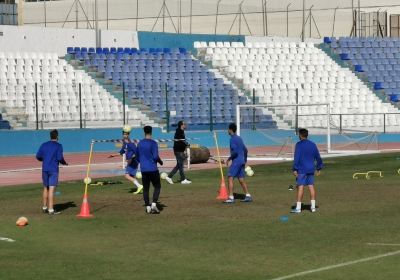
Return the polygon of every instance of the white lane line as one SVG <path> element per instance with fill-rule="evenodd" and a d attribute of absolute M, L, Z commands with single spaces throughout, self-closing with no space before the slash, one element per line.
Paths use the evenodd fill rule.
<path fill-rule="evenodd" d="M 396 251 L 395 251 L 384 254 L 374 256 L 366 258 L 356 260 L 342 263 L 334 265 L 327 266 L 316 269 L 301 272 L 289 275 L 276 278 L 270 280 L 281 280 L 293 278 L 305 275 L 314 273 L 333 269 L 356 264 L 364 262 L 366 262 L 378 259 L 396 255 L 400 254 L 400 250 Z"/>
<path fill-rule="evenodd" d="M 367 243 L 367 245 L 376 246 L 400 246 L 400 244 L 396 244 L 384 243 Z"/>
<path fill-rule="evenodd" d="M 15 240 L 8 238 L 4 237 L 0 237 L 0 241 L 13 242 L 15 242 Z"/>

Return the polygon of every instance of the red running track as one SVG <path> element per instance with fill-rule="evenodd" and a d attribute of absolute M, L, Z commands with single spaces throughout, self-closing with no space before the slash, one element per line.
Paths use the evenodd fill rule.
<path fill-rule="evenodd" d="M 41 183 L 41 163 L 35 159 L 33 155 L 30 156 L 4 157 L 0 157 L 0 186 L 18 185 L 34 183 Z M 108 158 L 109 152 L 97 152 L 93 154 L 90 177 L 95 178 L 118 176 L 123 175 L 122 162 L 121 157 Z M 70 166 L 60 168 L 60 181 L 79 180 L 83 180 L 86 174 L 86 166 L 88 159 L 88 153 L 81 153 L 77 154 L 65 154 L 65 158 Z M 249 156 L 256 155 L 260 155 L 275 154 L 279 151 L 281 147 L 275 146 L 255 147 L 249 148 Z M 162 171 L 169 171 L 175 164 L 174 156 L 172 150 L 163 150 L 159 152 L 161 157 L 164 161 L 164 166 L 160 167 Z M 209 162 L 204 164 L 196 164 L 191 166 L 191 170 L 218 168 L 220 166 L 210 159 Z M 400 149 L 400 143 L 383 143 L 378 146 L 383 151 L 397 150 Z M 273 163 L 277 161 L 258 161 L 250 164 L 258 164 Z M 229 152 L 226 148 L 221 150 L 221 157 L 228 155 Z M 216 149 L 210 149 L 211 155 L 217 157 Z"/>

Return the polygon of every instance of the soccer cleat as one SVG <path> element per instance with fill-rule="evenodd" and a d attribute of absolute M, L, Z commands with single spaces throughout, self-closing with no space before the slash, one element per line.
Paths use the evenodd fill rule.
<path fill-rule="evenodd" d="M 140 185 L 136 188 L 138 189 L 134 192 L 132 193 L 135 194 L 143 193 L 143 185 Z"/>
<path fill-rule="evenodd" d="M 240 201 L 242 202 L 252 202 L 253 200 L 251 196 L 246 196 L 245 198 Z"/>
<path fill-rule="evenodd" d="M 52 211 L 48 211 L 48 214 L 51 215 L 57 215 L 62 213 L 59 211 L 54 210 Z"/>
<path fill-rule="evenodd" d="M 151 206 L 146 206 L 145 212 L 148 214 L 151 214 L 152 211 Z"/>
<path fill-rule="evenodd" d="M 158 206 L 155 205 L 151 206 L 151 214 L 159 214 L 160 212 L 160 210 L 156 207 Z"/>
<path fill-rule="evenodd" d="M 291 213 L 301 214 L 299 213 L 301 213 L 301 209 L 295 209 L 297 208 L 293 209 L 292 208 Z"/>
<path fill-rule="evenodd" d="M 48 214 L 48 208 L 46 207 L 42 207 L 42 212 L 46 214 L 47 212 Z"/>
<path fill-rule="evenodd" d="M 294 190 L 294 186 L 293 185 L 289 185 L 288 189 L 289 191 L 293 191 Z"/>
<path fill-rule="evenodd" d="M 316 208 L 314 207 L 313 207 L 309 210 L 313 213 L 316 212 Z"/>
<path fill-rule="evenodd" d="M 170 184 L 174 184 L 173 180 L 169 177 L 168 176 L 165 178 L 168 183 Z"/>
<path fill-rule="evenodd" d="M 181 184 L 191 184 L 192 182 L 190 180 L 186 179 L 182 181 L 181 180 Z"/>
<path fill-rule="evenodd" d="M 228 199 L 223 202 L 223 203 L 228 204 L 232 204 L 236 201 L 234 199 L 228 198 Z"/>

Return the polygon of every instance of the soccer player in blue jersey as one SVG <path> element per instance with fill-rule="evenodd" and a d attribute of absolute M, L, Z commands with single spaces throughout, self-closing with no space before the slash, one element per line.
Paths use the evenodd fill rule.
<path fill-rule="evenodd" d="M 125 178 L 134 184 L 137 188 L 137 190 L 133 193 L 136 194 L 141 193 L 143 189 L 143 187 L 138 181 L 136 178 L 136 174 L 138 165 L 136 158 L 136 146 L 134 142 L 130 139 L 130 132 L 124 130 L 122 131 L 123 135 L 122 144 L 121 150 L 117 154 L 113 154 L 109 155 L 109 158 L 113 158 L 112 157 L 125 155 L 127 161 L 127 165 L 125 171 Z"/>
<path fill-rule="evenodd" d="M 230 141 L 230 156 L 226 163 L 229 167 L 229 162 L 231 162 L 228 173 L 229 189 L 229 198 L 223 202 L 228 203 L 234 203 L 233 187 L 234 183 L 234 177 L 238 178 L 238 180 L 242 188 L 246 195 L 244 199 L 240 200 L 243 202 L 252 202 L 252 198 L 248 190 L 247 184 L 244 179 L 245 175 L 245 166 L 247 162 L 247 155 L 248 151 L 246 147 L 243 142 L 242 138 L 236 134 L 237 128 L 236 124 L 233 123 L 229 124 L 228 133 L 231 136 Z"/>
<path fill-rule="evenodd" d="M 146 213 L 151 214 L 158 214 L 161 212 L 157 207 L 157 202 L 160 194 L 161 186 L 160 174 L 158 169 L 157 164 L 163 165 L 163 161 L 159 158 L 158 145 L 152 138 L 152 126 L 145 126 L 144 129 L 145 138 L 140 141 L 137 147 L 136 157 L 140 165 L 141 170 L 142 174 L 143 190 L 143 196 L 145 204 L 146 209 Z M 150 183 L 153 185 L 154 189 L 151 205 L 150 202 L 149 195 Z"/>
<path fill-rule="evenodd" d="M 296 143 L 294 159 L 293 166 L 293 173 L 296 178 L 297 187 L 297 199 L 296 208 L 291 211 L 294 213 L 301 213 L 301 206 L 304 190 L 304 186 L 308 186 L 309 188 L 311 200 L 311 212 L 316 212 L 316 193 L 314 187 L 314 174 L 318 176 L 320 175 L 320 171 L 323 167 L 323 163 L 319 152 L 317 147 L 315 143 L 307 139 L 308 137 L 308 129 L 299 129 L 299 135 L 300 141 Z"/>
<path fill-rule="evenodd" d="M 63 156 L 63 149 L 62 145 L 58 141 L 58 131 L 53 129 L 50 133 L 50 139 L 52 140 L 46 142 L 41 145 L 36 155 L 36 159 L 42 162 L 42 174 L 43 186 L 44 184 L 42 199 L 43 197 L 43 205 L 42 209 L 43 213 L 47 213 L 52 215 L 61 213 L 54 210 L 54 192 L 58 184 L 59 170 L 59 164 L 68 165 Z"/>

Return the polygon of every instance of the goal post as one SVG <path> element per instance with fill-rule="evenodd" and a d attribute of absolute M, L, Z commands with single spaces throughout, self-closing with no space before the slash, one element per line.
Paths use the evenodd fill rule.
<path fill-rule="evenodd" d="M 310 121 L 318 124 L 312 132 L 317 131 L 318 135 L 326 135 L 325 142 L 327 154 L 332 152 L 331 141 L 331 126 L 330 103 L 291 104 L 258 104 L 236 105 L 236 114 L 237 134 L 240 135 L 244 129 L 243 124 L 252 124 L 251 126 L 252 130 L 261 130 L 254 124 L 254 120 L 257 110 L 257 115 L 263 114 L 272 116 L 272 120 L 279 121 L 279 123 L 286 128 L 282 128 L 293 132 L 296 134 L 299 127 L 308 128 L 307 123 L 310 124 Z M 263 123 L 260 120 L 258 124 Z M 270 138 L 275 136 L 266 136 Z M 250 109 L 253 112 L 249 112 Z"/>

